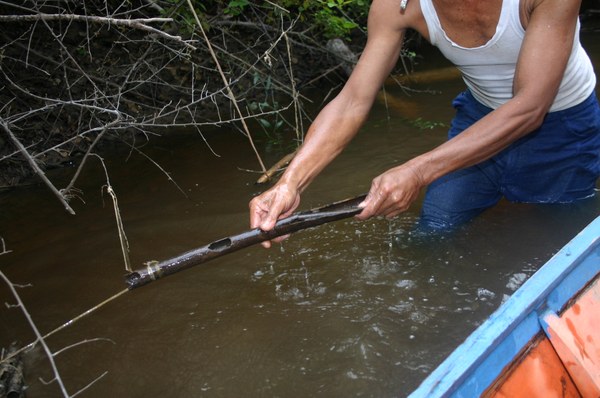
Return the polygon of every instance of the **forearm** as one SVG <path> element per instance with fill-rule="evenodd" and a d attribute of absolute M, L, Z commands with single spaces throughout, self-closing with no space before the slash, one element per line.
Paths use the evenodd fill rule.
<path fill-rule="evenodd" d="M 352 97 L 341 94 L 322 110 L 309 128 L 303 144 L 283 175 L 280 180 L 280 184 L 286 184 L 301 193 L 314 179 L 347 145 L 356 134 L 367 118 L 370 106 L 364 102 L 357 103 L 349 99 Z"/>
<path fill-rule="evenodd" d="M 541 124 L 545 112 L 544 108 L 534 106 L 526 107 L 519 99 L 515 98 L 477 122 L 460 134 L 447 142 L 428 152 L 411 160 L 406 164 L 418 174 L 424 187 L 445 174 L 477 164 L 492 157 L 520 138 L 531 132 Z"/>
<path fill-rule="evenodd" d="M 304 143 L 280 180 L 281 184 L 287 184 L 301 193 L 319 173 L 337 156 L 356 134 L 367 118 L 369 111 L 382 84 L 396 63 L 401 50 L 405 30 L 408 26 L 410 18 L 397 18 L 397 5 L 394 0 L 375 0 L 372 5 L 369 16 L 369 35 L 367 44 L 352 74 L 340 94 L 322 110 L 309 129 Z M 410 16 L 414 19 L 414 11 Z"/>

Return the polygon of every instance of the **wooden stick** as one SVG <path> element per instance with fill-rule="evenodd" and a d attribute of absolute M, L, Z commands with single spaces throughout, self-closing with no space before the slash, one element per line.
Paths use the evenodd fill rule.
<path fill-rule="evenodd" d="M 176 257 L 159 262 L 155 261 L 146 262 L 144 267 L 126 275 L 126 284 L 130 290 L 144 285 L 162 277 L 169 275 L 224 255 L 250 246 L 255 244 L 326 223 L 347 218 L 360 213 L 363 209 L 357 206 L 365 199 L 366 195 L 362 195 L 322 207 L 302 212 L 295 213 L 289 217 L 278 221 L 273 229 L 269 231 L 264 231 L 258 228 L 247 231 L 240 234 L 218 240 L 209 244 L 182 254 Z"/>
<path fill-rule="evenodd" d="M 288 154 L 281 159 L 265 172 L 261 176 L 256 183 L 258 184 L 262 184 L 270 181 L 274 174 L 275 174 L 281 169 L 289 164 L 296 154 L 298 150 Z"/>

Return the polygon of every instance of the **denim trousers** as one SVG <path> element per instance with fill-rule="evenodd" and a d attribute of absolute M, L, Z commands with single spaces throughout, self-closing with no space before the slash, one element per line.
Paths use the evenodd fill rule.
<path fill-rule="evenodd" d="M 600 108 L 594 92 L 585 101 L 569 109 L 548 113 L 543 122 L 542 126 L 513 143 L 496 155 L 480 164 L 450 173 L 433 182 L 427 189 L 421 213 L 420 225 L 427 228 L 446 229 L 463 224 L 484 210 L 494 205 L 503 197 L 513 202 L 540 203 L 568 203 L 595 195 L 596 180 L 600 175 Z M 457 95 L 452 104 L 457 111 L 448 133 L 449 139 L 459 134 L 493 110 L 478 102 L 469 91 Z"/>

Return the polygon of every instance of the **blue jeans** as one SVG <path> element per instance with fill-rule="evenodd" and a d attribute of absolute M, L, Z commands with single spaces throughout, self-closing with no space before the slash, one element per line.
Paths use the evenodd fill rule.
<path fill-rule="evenodd" d="M 433 182 L 428 188 L 423 205 L 420 223 L 422 227 L 440 229 L 457 226 L 469 220 L 484 210 L 494 205 L 503 197 L 513 202 L 542 203 L 567 203 L 595 195 L 596 181 L 600 175 L 600 108 L 594 92 L 587 100 L 572 108 L 547 114 L 541 127 L 515 142 L 492 158 L 474 166 L 451 173 Z M 457 96 L 453 102 L 456 112 L 448 134 L 450 140 L 493 110 L 476 101 L 470 92 L 466 91 Z"/>

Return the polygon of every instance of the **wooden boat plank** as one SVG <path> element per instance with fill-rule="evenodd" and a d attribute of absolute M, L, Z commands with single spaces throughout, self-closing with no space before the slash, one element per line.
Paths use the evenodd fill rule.
<path fill-rule="evenodd" d="M 554 348 L 561 359 L 582 395 L 586 397 L 600 397 L 600 334 L 597 329 L 600 324 L 600 278 L 596 278 L 594 282 L 582 295 L 577 298 L 561 316 L 549 311 L 543 316 L 542 325 Z"/>
<path fill-rule="evenodd" d="M 578 398 L 582 397 L 562 362 L 546 336 L 542 334 L 533 341 L 530 347 L 522 353 L 520 358 L 511 367 L 502 378 L 495 383 L 481 395 L 486 398 L 512 398 L 516 397 L 539 398 Z"/>

